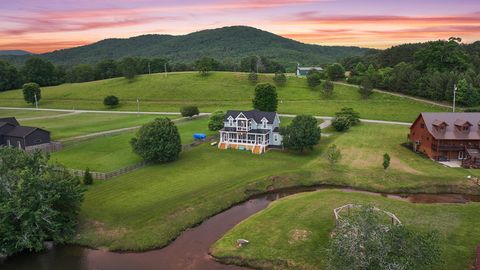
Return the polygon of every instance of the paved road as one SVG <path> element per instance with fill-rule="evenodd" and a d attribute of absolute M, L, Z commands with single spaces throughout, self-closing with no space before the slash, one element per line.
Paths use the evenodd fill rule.
<path fill-rule="evenodd" d="M 126 114 L 159 115 L 180 115 L 180 112 L 148 112 L 142 111 L 138 112 L 134 111 L 113 111 L 91 110 L 80 110 L 58 109 L 48 109 L 44 108 L 40 109 L 31 108 L 13 107 L 0 107 L 0 109 L 15 110 L 32 110 L 47 111 L 66 112 L 89 113 L 96 113 L 119 114 Z M 411 123 L 404 122 L 390 121 L 378 120 L 364 119 L 360 119 L 360 121 L 368 123 L 388 124 L 397 125 L 406 125 L 410 126 Z M 324 116 L 314 116 L 318 119 L 328 120 L 332 120 L 334 117 Z M 279 116 L 284 117 L 294 117 L 297 115 L 291 114 L 279 114 Z M 199 117 L 200 116 L 207 116 L 212 113 L 200 113 Z"/>

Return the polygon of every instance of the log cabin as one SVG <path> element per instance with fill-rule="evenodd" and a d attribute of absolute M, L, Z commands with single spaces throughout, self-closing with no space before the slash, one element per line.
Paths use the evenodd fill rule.
<path fill-rule="evenodd" d="M 479 153 L 480 145 L 480 113 L 421 113 L 410 127 L 410 132 L 408 136 L 409 141 L 413 144 L 413 150 L 424 154 L 433 160 L 442 161 L 459 160 L 463 161 L 463 165 L 468 166 L 468 163 L 473 162 L 475 163 L 476 153 Z"/>

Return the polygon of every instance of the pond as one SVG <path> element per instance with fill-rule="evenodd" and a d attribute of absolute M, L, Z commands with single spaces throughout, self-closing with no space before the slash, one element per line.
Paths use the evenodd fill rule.
<path fill-rule="evenodd" d="M 142 270 L 158 269 L 167 270 L 173 269 L 210 270 L 238 270 L 246 268 L 218 263 L 208 254 L 209 247 L 225 234 L 229 230 L 243 220 L 265 208 L 273 201 L 286 196 L 298 193 L 326 189 L 332 187 L 311 187 L 309 188 L 294 188 L 276 191 L 254 197 L 244 202 L 234 206 L 208 219 L 199 225 L 182 233 L 178 238 L 165 248 L 137 253 L 127 252 L 123 253 L 111 252 L 103 250 L 97 250 L 76 246 L 54 246 L 41 253 L 23 253 L 9 258 L 0 264 L 0 269 L 11 270 L 65 270 L 125 270 L 129 269 Z M 366 192 L 366 193 L 409 201 L 413 203 L 464 203 L 472 201 L 480 202 L 480 196 L 449 194 L 433 194 L 397 195 Z M 341 189 L 346 192 L 365 192 L 352 189 Z"/>

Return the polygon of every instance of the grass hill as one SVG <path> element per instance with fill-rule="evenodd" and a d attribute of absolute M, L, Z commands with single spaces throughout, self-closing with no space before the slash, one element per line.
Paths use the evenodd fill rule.
<path fill-rule="evenodd" d="M 230 60 L 235 61 L 248 56 L 257 55 L 269 57 L 284 64 L 293 65 L 300 63 L 306 65 L 320 64 L 335 61 L 343 57 L 363 55 L 369 49 L 354 47 L 330 46 L 323 46 L 306 44 L 251 27 L 239 26 L 233 26 L 196 32 L 185 35 L 176 36 L 170 35 L 145 35 L 123 39 L 107 39 L 88 45 L 38 55 L 57 64 L 69 66 L 81 63 L 93 63 L 103 59 L 119 59 L 127 56 L 158 57 L 166 58 L 173 62 L 181 62 L 190 63 L 203 56 L 209 56 L 222 61 Z M 6 58 L 19 64 L 28 57 L 10 57 Z"/>
<path fill-rule="evenodd" d="M 254 86 L 248 80 L 248 74 L 243 73 L 217 72 L 212 73 L 208 76 L 202 76 L 195 72 L 182 72 L 184 73 L 157 74 L 138 76 L 132 83 L 123 78 L 117 78 L 83 83 L 67 84 L 42 88 L 42 98 L 39 106 L 43 108 L 88 109 L 102 110 L 107 109 L 103 104 L 103 98 L 108 95 L 115 95 L 119 97 L 121 104 L 116 110 L 137 110 L 137 97 L 140 101 L 140 111 L 171 111 L 178 112 L 180 107 L 190 104 L 198 105 L 201 112 L 211 112 L 217 109 L 250 109 L 252 105 L 252 99 L 254 95 Z M 307 114 L 331 116 L 342 107 L 351 107 L 360 112 L 363 118 L 384 120 L 413 121 L 420 111 L 440 111 L 439 107 L 403 98 L 381 93 L 375 93 L 367 100 L 361 99 L 357 89 L 351 86 L 335 85 L 335 93 L 331 99 L 325 99 L 318 90 L 313 91 L 309 89 L 304 78 L 288 77 L 287 85 L 277 88 L 280 101 L 279 106 L 279 112 L 293 114 Z M 24 103 L 22 90 L 13 90 L 0 93 L 0 106 L 15 106 L 26 107 L 31 105 Z M 272 82 L 273 75 L 260 75 L 260 82 Z"/>

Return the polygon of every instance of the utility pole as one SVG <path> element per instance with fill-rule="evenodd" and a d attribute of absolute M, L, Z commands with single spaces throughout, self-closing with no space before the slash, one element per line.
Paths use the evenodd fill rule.
<path fill-rule="evenodd" d="M 150 61 L 148 63 L 148 70 L 149 74 L 151 74 Z"/>
<path fill-rule="evenodd" d="M 137 118 L 139 115 L 139 99 L 137 96 Z"/>
<path fill-rule="evenodd" d="M 167 74 L 167 65 L 166 61 L 164 65 L 164 69 L 165 77 L 169 76 Z"/>
<path fill-rule="evenodd" d="M 457 88 L 456 84 L 454 85 L 453 98 L 453 112 L 455 112 L 456 95 Z"/>
<path fill-rule="evenodd" d="M 36 109 L 38 109 L 38 102 L 37 97 L 35 92 L 34 95 Z"/>

